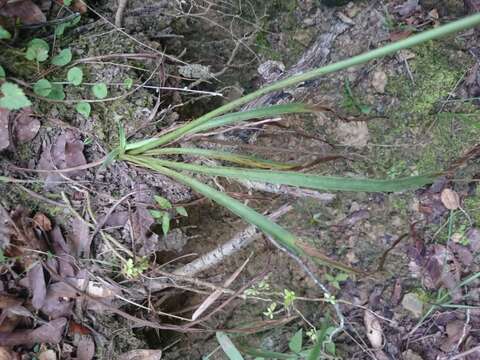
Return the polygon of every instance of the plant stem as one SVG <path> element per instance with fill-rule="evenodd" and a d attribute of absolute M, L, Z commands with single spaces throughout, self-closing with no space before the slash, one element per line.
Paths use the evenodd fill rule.
<path fill-rule="evenodd" d="M 132 149 L 129 153 L 135 155 L 168 143 L 183 135 L 195 127 L 215 117 L 226 113 L 266 94 L 276 91 L 310 80 L 315 79 L 321 76 L 332 73 L 365 63 L 371 60 L 383 57 L 394 53 L 400 50 L 412 47 L 419 44 L 467 29 L 474 27 L 480 23 L 480 13 L 453 22 L 421 33 L 385 46 L 359 55 L 300 74 L 278 81 L 270 85 L 257 90 L 243 97 L 226 104 L 169 133 L 157 138 L 150 139 L 150 141 L 143 141 L 138 143 L 130 144 L 127 150 Z"/>

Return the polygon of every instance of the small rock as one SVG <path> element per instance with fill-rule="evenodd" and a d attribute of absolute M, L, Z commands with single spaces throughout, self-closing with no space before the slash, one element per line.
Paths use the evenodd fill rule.
<path fill-rule="evenodd" d="M 387 76 L 385 72 L 381 70 L 378 70 L 373 74 L 372 85 L 376 92 L 382 94 L 384 94 L 387 83 Z"/>
<path fill-rule="evenodd" d="M 357 148 L 361 148 L 365 147 L 368 143 L 369 139 L 369 131 L 366 122 L 340 122 L 336 130 L 336 135 L 340 144 L 346 146 L 351 146 Z"/>
<path fill-rule="evenodd" d="M 403 308 L 409 311 L 417 318 L 421 317 L 421 316 L 423 312 L 423 303 L 415 293 L 408 293 L 403 297 L 402 304 Z"/>
<path fill-rule="evenodd" d="M 447 209 L 451 210 L 455 210 L 459 208 L 460 206 L 460 199 L 458 193 L 448 188 L 446 188 L 442 191 L 441 196 L 441 200 L 443 204 Z"/>
<path fill-rule="evenodd" d="M 405 360 L 423 360 L 423 358 L 419 355 L 412 351 L 413 350 L 408 349 L 408 350 L 402 353 L 402 358 Z"/>

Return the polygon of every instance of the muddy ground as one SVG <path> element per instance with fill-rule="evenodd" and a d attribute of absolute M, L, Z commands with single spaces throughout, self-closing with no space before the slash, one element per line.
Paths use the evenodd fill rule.
<path fill-rule="evenodd" d="M 178 90 L 143 88 L 117 100 L 94 103 L 89 118 L 78 114 L 70 104 L 35 101 L 33 109 L 42 125 L 34 140 L 16 144 L 2 153 L 2 174 L 24 180 L 43 178 L 41 183 L 1 184 L 1 203 L 10 213 L 22 206 L 25 220 L 41 213 L 61 229 L 67 245 L 82 243 L 83 254 L 75 254 L 75 266 L 87 271 L 89 278 L 113 288 L 121 297 L 109 299 L 109 306 L 154 324 L 182 326 L 213 289 L 177 278 L 168 289 L 152 292 L 161 277 L 225 242 L 247 226 L 231 213 L 168 178 L 119 162 L 78 172 L 67 179 L 48 173 L 35 174 L 18 168 L 41 169 L 49 145 L 64 141 L 74 164 L 96 162 L 118 145 L 118 122 L 123 126 L 130 140 L 147 138 L 284 76 L 346 58 L 467 14 L 463 1 L 422 1 L 413 8 L 404 1 L 356 1 L 340 6 L 325 6 L 328 2 L 302 0 L 183 2 L 130 0 L 123 15 L 124 33 L 112 28 L 118 2 L 95 1 L 80 23 L 57 41 L 72 48 L 75 59 L 91 59 L 82 63 L 88 82 L 122 83 L 129 77 L 137 84 L 161 86 Z M 454 357 L 480 345 L 480 283 L 475 277 L 479 272 L 480 230 L 480 199 L 476 185 L 480 172 L 477 158 L 480 133 L 480 58 L 478 29 L 433 42 L 262 98 L 256 105 L 301 101 L 331 109 L 314 115 L 286 116 L 284 120 L 183 142 L 182 146 L 230 149 L 282 161 L 306 164 L 316 160 L 311 171 L 318 174 L 355 177 L 392 178 L 452 170 L 429 187 L 400 193 L 299 193 L 298 189 L 271 187 L 199 177 L 261 211 L 270 212 L 287 203 L 294 208 L 278 221 L 311 247 L 359 272 L 349 274 L 312 263 L 315 272 L 332 292 L 346 320 L 345 329 L 324 351 L 322 358 L 363 359 L 478 359 L 480 350 Z M 194 278 L 219 286 L 248 259 L 246 266 L 230 287 L 244 297 L 221 296 L 209 310 L 219 310 L 198 324 L 201 332 L 156 329 L 114 312 L 77 302 L 68 319 L 84 327 L 94 341 L 96 358 L 107 359 L 135 349 L 162 349 L 164 359 L 227 359 L 216 340 L 215 330 L 226 330 L 248 359 L 266 357 L 265 353 L 252 356 L 252 349 L 288 353 L 291 336 L 302 328 L 304 347 L 311 348 L 314 331 L 335 327 L 338 319 L 323 294 L 299 266 L 260 235 L 254 243 Z M 175 216 L 168 237 L 147 211 L 154 206 L 153 195 L 161 195 L 177 206 L 185 207 L 189 217 Z M 68 330 L 58 346 L 41 345 L 43 350 L 53 349 L 61 359 L 79 356 L 78 332 Z M 134 276 L 126 276 L 120 257 L 144 258 L 147 264 Z M 84 224 L 102 220 L 107 214 L 106 235 L 96 234 L 91 245 L 85 245 L 94 231 Z M 35 69 L 8 64 L 3 67 L 31 80 L 38 76 Z M 94 57 L 127 53 L 155 53 L 155 59 L 140 57 L 129 60 L 114 56 L 106 60 Z M 365 313 L 377 315 L 374 329 L 380 335 L 380 346 L 374 346 Z M 90 97 L 88 86 L 70 89 L 66 98 Z M 445 201 L 445 189 L 451 189 L 459 204 L 451 207 Z M 39 355 L 27 345 L 14 348 L 28 358 Z M 110 86 L 109 98 L 125 94 L 123 86 Z M 294 305 L 285 306 L 286 290 L 295 293 Z M 334 153 L 334 160 L 316 161 Z M 178 91 L 185 87 L 205 93 Z M 24 291 L 4 289 L 25 296 Z"/>

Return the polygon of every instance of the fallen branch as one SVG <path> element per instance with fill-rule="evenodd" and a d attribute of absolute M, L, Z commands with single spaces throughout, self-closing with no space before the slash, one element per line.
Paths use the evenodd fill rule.
<path fill-rule="evenodd" d="M 173 275 L 188 276 L 193 276 L 198 273 L 215 266 L 222 262 L 225 258 L 234 254 L 248 245 L 258 238 L 263 233 L 255 226 L 251 225 L 237 234 L 231 239 L 215 249 L 203 255 L 199 258 L 177 269 L 173 273 Z M 156 279 L 151 280 L 149 288 L 151 292 L 159 291 L 171 286 L 165 279 Z M 269 215 L 270 219 L 274 220 L 285 214 L 293 208 L 289 205 L 284 205 Z"/>

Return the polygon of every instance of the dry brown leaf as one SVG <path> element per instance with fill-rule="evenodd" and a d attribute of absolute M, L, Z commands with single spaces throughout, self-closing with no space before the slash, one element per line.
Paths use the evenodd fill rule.
<path fill-rule="evenodd" d="M 64 330 L 67 323 L 67 318 L 61 318 L 49 322 L 33 330 L 21 330 L 5 333 L 0 333 L 0 346 L 14 346 L 21 345 L 32 346 L 36 343 L 41 343 L 58 344 L 62 339 Z"/>
<path fill-rule="evenodd" d="M 13 134 L 15 139 L 18 143 L 22 143 L 30 141 L 36 136 L 40 128 L 41 124 L 39 120 L 34 117 L 31 108 L 26 108 L 19 111 L 15 118 L 13 122 Z"/>
<path fill-rule="evenodd" d="M 46 286 L 44 274 L 43 267 L 41 263 L 36 263 L 33 267 L 29 269 L 27 275 L 29 282 L 29 287 L 32 293 L 32 305 L 36 310 L 40 309 L 43 305 L 45 300 L 46 294 Z"/>
<path fill-rule="evenodd" d="M 59 227 L 56 225 L 50 233 L 50 237 L 54 253 L 57 257 L 58 265 L 58 271 L 61 276 L 68 277 L 73 277 L 75 274 L 72 263 L 73 259 L 70 254 L 70 250 L 66 243 Z"/>
<path fill-rule="evenodd" d="M 458 193 L 448 188 L 446 188 L 442 191 L 441 196 L 441 200 L 443 204 L 447 209 L 451 210 L 455 210 L 459 208 L 460 206 L 460 199 Z"/>
<path fill-rule="evenodd" d="M 73 233 L 71 237 L 72 243 L 74 248 L 74 252 L 77 257 L 84 256 L 82 257 L 88 258 L 90 254 L 90 248 L 92 239 L 89 234 L 89 226 L 83 221 L 76 217 L 72 222 L 72 227 Z"/>
<path fill-rule="evenodd" d="M 380 322 L 376 316 L 369 310 L 365 310 L 364 317 L 364 324 L 366 328 L 367 332 L 367 336 L 371 344 L 374 349 L 380 349 L 383 344 L 383 331 Z"/>
<path fill-rule="evenodd" d="M 53 283 L 48 286 L 46 295 L 44 303 L 41 309 L 42 313 L 48 316 L 52 319 L 56 319 L 58 318 L 67 316 L 71 314 L 74 305 L 74 301 L 70 300 L 78 295 L 67 285 L 62 283 Z"/>
<path fill-rule="evenodd" d="M 20 359 L 20 358 L 19 354 L 16 353 L 6 347 L 0 347 L 0 360 L 11 360 Z"/>
<path fill-rule="evenodd" d="M 16 19 L 16 18 L 20 19 L 21 24 L 30 25 L 42 23 L 46 22 L 46 18 L 45 16 L 38 6 L 34 4 L 31 0 L 19 0 L 21 1 L 8 2 L 2 7 L 0 9 L 0 16 L 9 17 Z"/>
<path fill-rule="evenodd" d="M 160 350 L 143 350 L 139 349 L 137 350 L 133 350 L 126 353 L 122 354 L 118 357 L 118 360 L 160 360 L 162 357 L 162 351 Z"/>
<path fill-rule="evenodd" d="M 147 209 L 144 204 L 152 203 L 153 199 L 152 194 L 148 191 L 148 187 L 144 184 L 137 184 L 135 188 L 136 192 L 135 197 L 136 209 L 132 216 L 131 222 L 133 235 L 136 240 L 136 243 L 140 245 L 139 255 L 144 256 L 152 253 L 157 248 L 159 241 L 158 235 L 152 232 L 151 229 L 152 225 L 155 224 L 155 220 Z"/>
<path fill-rule="evenodd" d="M 9 124 L 9 117 L 10 111 L 6 109 L 0 108 L 0 151 L 5 149 L 9 147 L 10 143 Z"/>
<path fill-rule="evenodd" d="M 418 10 L 422 9 L 419 5 L 419 0 L 407 0 L 401 5 L 395 7 L 395 12 L 399 14 L 402 18 L 405 18 L 411 15 Z"/>
<path fill-rule="evenodd" d="M 80 360 L 92 360 L 95 354 L 95 344 L 91 336 L 89 335 L 85 335 L 83 336 L 82 336 L 78 343 L 77 348 L 77 359 Z"/>
<path fill-rule="evenodd" d="M 19 299 L 12 295 L 4 294 L 0 294 L 0 309 L 6 309 L 17 305 L 21 305 L 23 301 L 20 299 Z"/>
<path fill-rule="evenodd" d="M 86 164 L 86 160 L 83 154 L 84 143 L 73 131 L 67 131 L 58 136 L 52 144 L 44 144 L 41 156 L 36 169 L 44 170 L 65 169 L 80 166 Z M 59 174 L 51 173 L 41 173 L 40 175 L 45 178 L 45 188 L 52 189 L 57 181 L 61 181 L 63 179 Z M 85 170 L 73 170 L 75 171 L 66 172 L 65 175 L 72 178 L 77 178 L 85 174 Z"/>
<path fill-rule="evenodd" d="M 47 232 L 51 231 L 52 227 L 52 224 L 50 220 L 45 214 L 41 213 L 36 213 L 33 218 L 33 221 L 42 231 Z"/>

